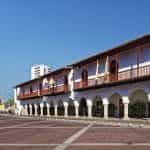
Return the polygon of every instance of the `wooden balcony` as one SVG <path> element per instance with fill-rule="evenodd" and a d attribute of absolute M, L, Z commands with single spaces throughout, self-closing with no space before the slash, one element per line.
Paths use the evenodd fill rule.
<path fill-rule="evenodd" d="M 86 82 L 81 82 L 83 81 L 77 82 L 75 82 L 74 85 L 74 89 L 77 90 L 98 86 L 105 84 L 108 85 L 106 84 L 115 83 L 121 81 L 128 81 L 134 79 L 138 79 L 143 77 L 150 76 L 150 65 L 147 66 L 131 69 L 124 71 L 116 73 L 118 74 L 113 75 L 109 75 L 108 78 L 104 76 L 100 77 L 97 79 L 91 79 Z"/>
<path fill-rule="evenodd" d="M 124 80 L 138 78 L 146 76 L 149 76 L 150 74 L 150 65 L 141 67 L 135 68 L 133 68 L 129 70 L 123 71 L 118 73 L 118 76 L 117 78 L 120 82 L 120 80 Z"/>
<path fill-rule="evenodd" d="M 43 89 L 41 93 L 43 94 L 41 95 L 50 95 L 62 93 L 68 92 L 68 86 L 62 85 L 63 86 L 59 86 L 46 89 Z"/>
<path fill-rule="evenodd" d="M 96 81 L 96 79 L 90 79 L 86 82 L 81 82 L 83 81 L 77 82 L 74 83 L 74 88 L 75 90 L 88 87 L 92 87 L 93 86 L 102 84 L 104 81 L 104 76 L 101 76 L 103 77 L 99 77 Z"/>
<path fill-rule="evenodd" d="M 36 97 L 40 96 L 38 91 L 35 91 L 31 93 L 27 93 L 21 94 L 18 96 L 17 95 L 17 99 L 22 100 Z"/>
<path fill-rule="evenodd" d="M 68 92 L 68 86 L 62 85 L 63 86 L 58 86 L 53 88 L 45 89 L 40 90 L 42 91 L 37 91 L 30 93 L 21 94 L 18 96 L 16 97 L 20 100 L 22 100 L 32 98 L 46 95 L 50 95 L 63 93 Z"/>

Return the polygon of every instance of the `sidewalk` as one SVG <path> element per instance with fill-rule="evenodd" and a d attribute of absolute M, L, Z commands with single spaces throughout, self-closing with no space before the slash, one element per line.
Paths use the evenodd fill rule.
<path fill-rule="evenodd" d="M 69 117 L 59 116 L 56 117 L 52 116 L 48 117 L 42 116 L 44 117 L 37 116 L 39 117 L 31 116 L 20 116 L 4 114 L 0 114 L 0 117 L 5 117 L 3 118 L 7 117 L 8 119 L 8 117 L 17 119 L 21 120 L 22 119 L 39 120 L 55 120 L 68 121 L 75 122 L 90 123 L 94 123 L 100 125 L 107 125 L 116 126 L 129 127 L 146 128 L 150 128 L 150 118 L 142 119 L 137 119 L 133 118 L 128 120 L 119 119 L 115 118 L 110 118 L 106 120 L 101 118 L 94 117 L 90 118 L 84 117 L 77 117 L 79 118 L 68 116 Z"/>

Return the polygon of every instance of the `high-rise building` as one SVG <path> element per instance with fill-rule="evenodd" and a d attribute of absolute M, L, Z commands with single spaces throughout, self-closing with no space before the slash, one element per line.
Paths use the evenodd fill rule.
<path fill-rule="evenodd" d="M 33 65 L 31 68 L 31 79 L 34 79 L 49 73 L 51 70 L 49 66 L 47 65 L 41 64 L 39 65 Z"/>

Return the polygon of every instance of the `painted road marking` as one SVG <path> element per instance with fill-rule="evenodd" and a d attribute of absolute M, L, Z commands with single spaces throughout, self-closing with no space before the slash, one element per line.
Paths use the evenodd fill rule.
<path fill-rule="evenodd" d="M 72 144 L 72 143 L 67 146 L 67 147 L 70 146 L 150 146 L 150 143 L 123 143 L 119 142 L 121 143 L 78 143 Z M 9 144 L 5 143 L 7 144 L 0 144 L 0 146 L 11 146 L 9 147 L 13 146 L 17 146 L 15 147 L 19 146 L 23 146 L 25 147 L 28 146 L 26 147 L 31 146 L 36 146 L 34 147 L 43 146 L 62 146 L 62 144 L 57 144 L 53 143 L 49 144 L 17 144 L 7 143 Z M 62 150 L 64 149 L 60 149 L 58 150 Z"/>
<path fill-rule="evenodd" d="M 87 126 L 78 131 L 70 137 L 60 145 L 55 148 L 54 150 L 64 150 L 72 143 L 83 134 L 90 128 L 92 127 L 93 123 L 92 123 Z"/>
<path fill-rule="evenodd" d="M 70 145 L 73 146 L 125 146 L 129 145 L 136 146 L 150 146 L 150 143 L 121 143 L 123 142 L 115 143 L 109 143 L 111 142 L 107 143 L 106 142 L 104 143 L 75 143 Z"/>

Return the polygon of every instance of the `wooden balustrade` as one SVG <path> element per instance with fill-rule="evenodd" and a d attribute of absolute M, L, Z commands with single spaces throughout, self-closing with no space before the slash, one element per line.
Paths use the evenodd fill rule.
<path fill-rule="evenodd" d="M 68 86 L 62 85 L 63 86 L 58 86 L 46 89 L 43 89 L 42 91 L 42 95 L 48 95 L 60 93 L 69 91 L 68 90 Z"/>
<path fill-rule="evenodd" d="M 148 76 L 150 75 L 150 65 L 148 65 L 146 66 L 134 68 L 131 68 L 131 69 L 119 72 L 117 74 L 109 75 L 108 79 L 110 79 L 106 82 L 104 81 L 106 81 L 105 76 L 100 77 L 96 79 L 89 79 L 86 83 L 81 81 L 79 82 L 75 82 L 74 84 L 74 88 L 75 90 L 78 89 L 89 87 L 90 87 L 103 84 L 104 83 L 107 83 L 105 84 L 109 83 L 121 81 L 126 80 L 137 78 L 141 77 Z"/>
<path fill-rule="evenodd" d="M 32 97 L 36 97 L 46 95 L 57 94 L 58 93 L 67 92 L 68 90 L 68 86 L 62 85 L 63 86 L 59 86 L 46 89 L 43 89 L 39 91 L 37 91 L 30 93 L 21 94 L 16 98 L 21 99 L 27 99 Z"/>
<path fill-rule="evenodd" d="M 21 94 L 18 96 L 16 97 L 19 99 L 26 99 L 34 97 L 38 97 L 39 96 L 39 92 L 37 91 L 33 91 L 35 92 Z"/>

